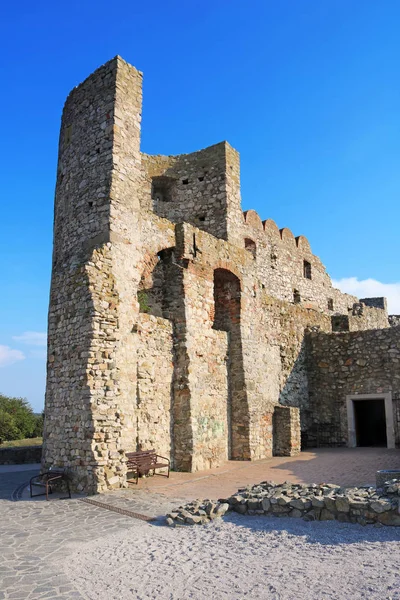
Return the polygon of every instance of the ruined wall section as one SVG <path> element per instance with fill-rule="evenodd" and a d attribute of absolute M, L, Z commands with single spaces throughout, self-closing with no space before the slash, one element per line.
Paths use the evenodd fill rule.
<path fill-rule="evenodd" d="M 310 402 L 310 418 L 309 441 L 310 445 L 328 445 L 338 446 L 347 444 L 347 420 L 346 395 L 392 393 L 394 407 L 396 443 L 400 444 L 400 417 L 398 408 L 400 399 L 400 340 L 397 328 L 387 328 L 381 330 L 377 330 L 331 334 L 313 332 L 307 337 Z"/>
<path fill-rule="evenodd" d="M 193 448 L 192 471 L 202 470 L 218 466 L 228 459 L 228 381 L 227 364 L 228 344 L 226 332 L 213 330 L 210 318 L 213 302 L 213 287 L 212 274 L 207 268 L 202 272 L 198 265 L 191 263 L 184 272 L 184 283 L 187 325 L 187 348 L 189 360 L 189 385 L 191 392 L 193 431 Z"/>
<path fill-rule="evenodd" d="M 76 488 L 93 492 L 125 484 L 124 451 L 134 445 L 136 437 L 135 407 L 136 379 L 136 351 L 132 329 L 137 314 L 136 289 L 140 276 L 136 268 L 140 255 L 140 220 L 139 203 L 141 182 L 140 155 L 141 73 L 117 57 L 98 70 L 70 94 L 65 105 L 61 128 L 55 210 L 53 267 L 49 321 L 49 356 L 46 398 L 46 425 L 43 466 L 57 465 L 70 468 Z"/>
<path fill-rule="evenodd" d="M 102 67 L 71 93 L 65 104 L 61 127 L 55 203 L 53 264 L 48 325 L 48 353 L 44 443 L 42 467 L 59 466 L 73 469 L 76 489 L 96 490 L 103 465 L 101 445 L 106 437 L 105 429 L 101 433 L 94 421 L 93 412 L 101 413 L 103 408 L 95 403 L 96 388 L 103 388 L 103 366 L 106 359 L 112 360 L 113 348 L 106 329 L 116 327 L 115 307 L 118 297 L 112 272 L 109 241 L 110 206 L 108 199 L 111 187 L 113 132 L 112 125 L 116 75 L 116 66 L 112 63 Z M 113 430 L 122 427 L 113 414 Z M 102 339 L 102 348 L 93 339 Z"/>
<path fill-rule="evenodd" d="M 241 226 L 242 234 L 242 245 L 254 258 L 257 270 L 257 275 L 263 287 L 270 295 L 287 302 L 320 311 L 332 317 L 345 314 L 347 330 L 355 330 L 389 327 L 385 298 L 374 298 L 360 300 L 333 287 L 331 280 L 319 258 L 312 253 L 308 240 L 303 236 L 295 237 L 288 228 L 279 229 L 271 218 L 263 222 L 254 210 L 244 212 L 244 222 Z"/>
<path fill-rule="evenodd" d="M 264 306 L 262 289 L 256 278 L 254 262 L 245 249 L 241 249 L 193 228 L 187 224 L 179 226 L 178 254 L 188 263 L 184 276 L 190 284 L 185 285 L 185 299 L 187 319 L 187 345 L 190 358 L 191 382 L 194 431 L 199 432 L 200 428 L 196 420 L 196 405 L 201 407 L 199 415 L 203 414 L 202 398 L 208 395 L 199 383 L 198 374 L 207 369 L 207 359 L 204 353 L 204 342 L 212 331 L 215 308 L 213 294 L 213 276 L 216 270 L 224 270 L 240 280 L 240 339 L 235 347 L 233 370 L 228 373 L 228 392 L 220 386 L 216 393 L 223 405 L 230 402 L 231 438 L 241 440 L 235 446 L 240 449 L 240 455 L 233 452 L 233 458 L 246 459 L 256 459 L 272 455 L 272 416 L 274 407 L 278 402 L 281 383 L 281 364 L 279 336 L 274 324 L 280 319 L 280 307 L 273 312 Z M 228 330 L 228 347 L 238 330 Z M 210 338 L 209 353 L 215 363 L 211 345 L 216 343 Z M 193 255 L 193 233 L 196 239 L 197 253 Z M 202 461 L 200 454 L 196 454 L 193 462 Z M 215 414 L 222 414 L 223 410 L 218 411 L 213 407 Z M 201 394 L 196 394 L 200 386 Z"/>
<path fill-rule="evenodd" d="M 173 332 L 172 323 L 165 319 L 145 314 L 140 314 L 138 319 L 137 332 L 138 341 L 137 346 L 137 393 L 136 398 L 137 440 L 135 440 L 137 449 L 148 449 L 155 448 L 160 455 L 171 458 L 172 427 L 171 416 L 173 376 Z"/>
<path fill-rule="evenodd" d="M 154 156 L 142 154 L 142 163 L 146 178 L 146 183 L 142 209 L 151 212 L 174 223 L 186 222 L 219 238 L 231 241 L 236 240 L 237 226 L 241 219 L 239 169 L 239 155 L 225 141 L 196 152 L 175 156 Z"/>
<path fill-rule="evenodd" d="M 364 305 L 364 300 L 354 304 L 352 309 L 349 313 L 349 331 L 357 331 L 377 329 L 384 329 L 390 327 L 389 321 L 386 309 Z"/>
<path fill-rule="evenodd" d="M 390 315 L 389 318 L 389 323 L 391 327 L 396 327 L 400 326 L 400 315 Z"/>
<path fill-rule="evenodd" d="M 293 305 L 277 300 L 265 294 L 264 299 L 265 311 L 269 314 L 274 326 L 275 346 L 279 356 L 279 388 L 277 397 L 280 404 L 300 408 L 302 430 L 306 431 L 308 424 L 309 401 L 308 392 L 308 378 L 306 356 L 306 350 L 304 338 L 306 329 L 311 329 L 330 332 L 330 320 L 329 316 L 321 312 L 298 305 Z"/>
<path fill-rule="evenodd" d="M 344 294 L 333 287 L 329 276 L 319 258 L 313 254 L 307 239 L 303 236 L 294 237 L 293 233 L 287 227 L 279 230 L 275 222 L 270 219 L 263 222 L 255 211 L 249 210 L 244 213 L 243 236 L 243 246 L 246 239 L 256 241 L 256 259 L 258 276 L 268 293 L 279 299 L 285 300 L 290 303 L 297 302 L 312 306 L 329 314 L 337 312 L 345 313 L 358 301 L 356 297 Z M 309 279 L 305 274 L 305 260 L 309 265 L 308 271 Z"/>
<path fill-rule="evenodd" d="M 221 143 L 191 154 L 170 157 L 142 155 L 143 166 L 146 174 L 146 181 L 145 208 L 152 211 L 160 217 L 165 218 L 174 223 L 185 222 L 191 223 L 197 227 L 211 233 L 215 236 L 226 239 L 227 233 L 226 217 L 225 164 L 225 144 Z"/>

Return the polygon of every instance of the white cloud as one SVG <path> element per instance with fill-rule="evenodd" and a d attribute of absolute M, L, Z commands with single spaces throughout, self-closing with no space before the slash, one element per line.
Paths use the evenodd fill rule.
<path fill-rule="evenodd" d="M 47 335 L 45 332 L 25 331 L 22 335 L 18 336 L 13 336 L 12 339 L 19 342 L 27 345 L 38 346 L 46 346 L 47 342 Z"/>
<path fill-rule="evenodd" d="M 0 345 L 0 367 L 8 366 L 14 363 L 25 359 L 25 355 L 21 351 L 12 349 L 9 347 L 4 345 Z"/>
<path fill-rule="evenodd" d="M 383 296 L 387 298 L 388 304 L 388 310 L 389 314 L 400 314 L 400 283 L 383 283 L 373 279 L 359 280 L 355 277 L 351 277 L 349 278 L 343 278 L 339 280 L 332 280 L 332 284 L 343 292 L 345 292 L 357 296 L 358 298 L 379 297 Z"/>

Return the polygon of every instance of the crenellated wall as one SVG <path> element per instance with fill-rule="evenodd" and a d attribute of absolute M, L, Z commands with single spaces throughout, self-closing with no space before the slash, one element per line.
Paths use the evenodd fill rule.
<path fill-rule="evenodd" d="M 304 236 L 295 237 L 288 228 L 279 229 L 272 219 L 262 221 L 255 211 L 241 211 L 239 154 L 226 141 L 194 153 L 175 156 L 151 156 L 140 152 L 142 74 L 117 56 L 72 91 L 65 104 L 61 126 L 55 207 L 53 268 L 49 316 L 49 338 L 43 467 L 62 466 L 69 468 L 76 489 L 94 492 L 126 485 L 126 451 L 151 448 L 170 458 L 175 469 L 194 471 L 222 465 L 226 459 L 253 460 L 271 456 L 274 449 L 286 455 L 300 451 L 299 421 L 304 435 L 314 426 L 319 404 L 309 402 L 310 380 L 305 329 L 339 340 L 331 329 L 354 332 L 377 328 L 390 331 L 386 308 L 383 299 L 358 299 L 334 289 L 326 270 Z"/>

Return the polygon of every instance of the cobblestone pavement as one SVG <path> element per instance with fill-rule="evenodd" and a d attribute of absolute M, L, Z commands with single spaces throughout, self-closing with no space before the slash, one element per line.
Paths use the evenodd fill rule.
<path fill-rule="evenodd" d="M 159 477 L 145 479 L 125 490 L 99 495 L 94 498 L 106 505 L 158 518 L 158 523 L 151 524 L 102 508 L 84 502 L 78 497 L 68 500 L 51 499 L 48 503 L 42 497 L 31 502 L 26 488 L 20 501 L 12 501 L 13 493 L 22 487 L 39 468 L 35 465 L 0 467 L 0 600 L 66 600 L 86 597 L 70 578 L 61 571 L 59 565 L 68 560 L 72 546 L 76 549 L 77 544 L 97 540 L 103 544 L 106 536 L 132 530 L 132 540 L 140 533 L 140 528 L 157 526 L 162 516 L 188 499 L 209 497 L 216 498 L 232 493 L 243 485 L 269 479 L 279 482 L 286 480 L 297 482 L 329 481 L 345 485 L 374 483 L 375 471 L 381 468 L 394 468 L 399 466 L 400 452 L 383 449 L 340 449 L 304 452 L 300 456 L 291 458 L 278 458 L 250 463 L 228 463 L 219 469 L 196 474 L 172 473 L 170 479 Z"/>
<path fill-rule="evenodd" d="M 0 501 L 0 600 L 37 600 L 41 599 L 56 600 L 65 600 L 87 598 L 75 585 L 73 581 L 60 571 L 56 563 L 68 561 L 70 545 L 95 540 L 103 541 L 104 537 L 122 531 L 132 530 L 133 538 L 137 528 L 144 525 L 142 521 L 85 503 L 79 497 L 68 500 L 51 499 L 48 503 L 43 497 L 29 502 L 26 489 L 21 501 L 15 502 L 10 500 L 13 490 L 29 480 L 37 471 L 2 472 L 0 467 L 0 488 L 3 492 Z M 95 498 L 104 503 L 154 517 L 164 515 L 181 501 L 142 490 L 124 490 L 119 492 L 100 495 Z"/>
<path fill-rule="evenodd" d="M 24 483 L 39 472 L 40 465 L 34 464 L 30 464 L 26 465 L 0 465 L 0 499 L 11 500 L 16 493 L 20 485 Z"/>

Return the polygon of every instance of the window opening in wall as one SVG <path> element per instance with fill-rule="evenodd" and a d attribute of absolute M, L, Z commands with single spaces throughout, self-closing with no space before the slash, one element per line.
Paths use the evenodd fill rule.
<path fill-rule="evenodd" d="M 88 203 L 89 207 L 93 207 L 93 201 L 89 201 Z"/>
<path fill-rule="evenodd" d="M 214 272 L 214 319 L 213 328 L 218 330 L 227 331 L 231 330 L 233 325 L 238 325 L 240 317 L 240 280 L 231 272 L 224 269 L 216 269 Z"/>
<path fill-rule="evenodd" d="M 328 305 L 328 310 L 334 310 L 334 306 L 333 299 L 328 299 L 327 303 Z"/>
<path fill-rule="evenodd" d="M 173 200 L 174 192 L 175 185 L 176 181 L 175 179 L 167 176 L 157 176 L 152 178 L 152 199 L 155 201 L 156 207 L 159 202 L 169 202 Z"/>
<path fill-rule="evenodd" d="M 303 273 L 304 277 L 310 280 L 312 279 L 311 270 L 311 263 L 307 262 L 309 261 L 304 260 L 303 263 Z"/>
<path fill-rule="evenodd" d="M 245 244 L 245 249 L 252 254 L 252 255 L 255 260 L 256 256 L 256 244 L 253 239 L 247 238 L 244 240 Z"/>
<path fill-rule="evenodd" d="M 296 305 L 297 304 L 301 302 L 301 298 L 300 293 L 297 289 L 294 289 L 293 292 L 293 301 Z"/>
<path fill-rule="evenodd" d="M 206 215 L 200 215 L 202 216 L 198 216 L 198 220 L 201 222 L 205 222 L 206 217 L 204 216 Z"/>
<path fill-rule="evenodd" d="M 170 273 L 170 265 L 174 263 L 174 254 L 175 248 L 171 247 L 162 250 L 148 258 L 139 285 L 137 295 L 137 299 L 140 313 L 147 313 L 156 316 L 163 317 L 166 306 L 166 296 L 168 288 L 168 276 Z"/>
<path fill-rule="evenodd" d="M 199 183 L 200 182 L 204 181 L 204 176 L 199 176 L 198 179 Z"/>
<path fill-rule="evenodd" d="M 189 180 L 188 179 L 184 179 L 183 181 L 182 179 L 182 184 L 185 185 L 189 184 Z"/>
<path fill-rule="evenodd" d="M 348 315 L 333 315 L 335 316 L 331 316 L 331 323 L 332 331 L 334 332 L 338 332 L 349 331 L 349 319 Z"/>
<path fill-rule="evenodd" d="M 277 250 L 275 246 L 272 246 L 270 254 L 271 262 L 271 266 L 273 269 L 277 268 L 277 261 L 278 259 Z"/>
<path fill-rule="evenodd" d="M 158 190 L 154 192 L 154 194 L 153 199 L 157 201 L 162 201 L 164 200 L 164 196 L 162 191 L 160 190 Z"/>

